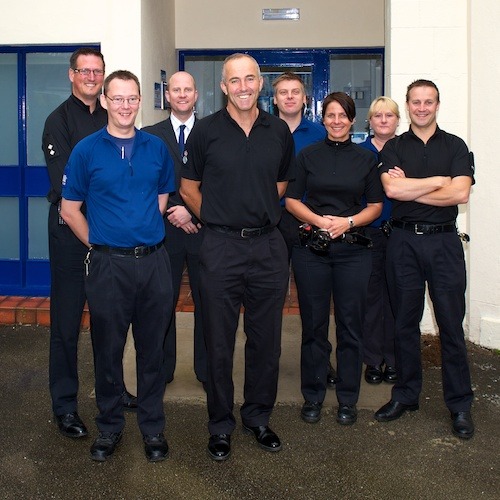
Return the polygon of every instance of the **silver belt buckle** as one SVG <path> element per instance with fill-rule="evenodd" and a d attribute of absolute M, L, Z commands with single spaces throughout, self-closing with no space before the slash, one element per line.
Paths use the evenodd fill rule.
<path fill-rule="evenodd" d="M 414 226 L 414 230 L 415 234 L 419 235 L 423 235 L 425 233 L 422 231 L 418 231 L 418 224 L 415 224 Z"/>
<path fill-rule="evenodd" d="M 250 229 L 248 228 L 242 228 L 241 233 L 240 231 L 240 235 L 242 238 L 246 238 L 250 237 L 245 233 Z"/>
<path fill-rule="evenodd" d="M 139 252 L 141 247 L 134 247 L 134 256 L 135 258 L 139 258 L 140 256 Z"/>

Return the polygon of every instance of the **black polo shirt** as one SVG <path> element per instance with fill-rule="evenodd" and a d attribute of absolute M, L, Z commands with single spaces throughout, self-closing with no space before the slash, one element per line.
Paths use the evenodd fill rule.
<path fill-rule="evenodd" d="M 352 143 L 350 139 L 344 142 L 336 142 L 327 138 L 323 141 L 313 144 L 301 150 L 297 158 L 297 173 L 295 181 L 290 183 L 285 196 L 296 199 L 302 199 L 307 192 L 307 205 L 316 213 L 321 215 L 350 216 L 359 213 L 364 207 L 362 200 L 364 194 L 368 203 L 377 203 L 383 201 L 383 191 L 377 168 L 377 160 L 371 151 Z"/>
<path fill-rule="evenodd" d="M 52 203 L 57 203 L 61 197 L 62 181 L 64 170 L 74 146 L 82 139 L 104 127 L 107 123 L 107 111 L 102 108 L 98 99 L 93 113 L 90 112 L 90 108 L 75 96 L 71 94 L 69 98 L 61 104 L 50 114 L 46 120 L 42 138 L 42 146 L 51 184 L 47 199 Z"/>
<path fill-rule="evenodd" d="M 447 176 L 451 177 L 464 176 L 474 177 L 471 168 L 468 148 L 463 140 L 438 128 L 426 144 L 414 134 L 410 127 L 409 131 L 388 141 L 381 152 L 381 159 L 380 174 L 384 173 L 395 166 L 399 167 L 405 172 L 405 176 L 411 178 L 425 178 L 433 176 Z M 458 206 L 441 207 L 423 204 L 413 201 L 403 201 L 393 200 L 392 217 L 409 222 L 418 222 L 436 224 L 449 223 L 455 221 L 458 213 Z"/>
<path fill-rule="evenodd" d="M 275 226 L 280 218 L 281 210 L 276 183 L 289 180 L 294 176 L 294 146 L 292 134 L 284 121 L 261 110 L 248 137 L 225 109 L 200 120 L 190 133 L 186 146 L 187 160 L 181 171 L 182 177 L 201 182 L 202 199 L 201 218 L 205 223 L 228 226 L 236 228 L 251 227 Z"/>

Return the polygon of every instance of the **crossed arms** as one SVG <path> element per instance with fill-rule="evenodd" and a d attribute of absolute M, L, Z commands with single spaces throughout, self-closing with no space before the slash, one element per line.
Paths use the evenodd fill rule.
<path fill-rule="evenodd" d="M 423 204 L 441 207 L 463 204 L 468 202 L 472 180 L 470 176 L 458 176 L 454 177 L 444 176 L 433 176 L 425 178 L 407 178 L 403 170 L 396 166 L 381 175 L 381 179 L 386 195 L 390 198 L 400 201 L 415 201 Z"/>

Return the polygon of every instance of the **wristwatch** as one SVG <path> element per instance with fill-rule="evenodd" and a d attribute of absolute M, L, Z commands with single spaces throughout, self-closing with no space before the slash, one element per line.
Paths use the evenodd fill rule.
<path fill-rule="evenodd" d="M 352 217 L 350 216 L 348 217 L 349 229 L 352 229 L 354 226 L 354 221 Z"/>

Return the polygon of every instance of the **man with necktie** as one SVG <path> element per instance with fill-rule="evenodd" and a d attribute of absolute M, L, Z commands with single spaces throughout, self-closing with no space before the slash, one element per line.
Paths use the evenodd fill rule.
<path fill-rule="evenodd" d="M 201 223 L 186 206 L 179 194 L 180 172 L 184 157 L 184 147 L 189 135 L 196 123 L 194 108 L 198 95 L 194 78 L 187 71 L 173 73 L 168 82 L 165 95 L 171 109 L 169 118 L 154 125 L 145 127 L 145 131 L 159 137 L 165 142 L 174 161 L 176 180 L 176 193 L 169 197 L 168 208 L 164 218 L 166 234 L 165 245 L 171 261 L 175 305 L 179 296 L 183 272 L 187 268 L 194 305 L 194 369 L 197 379 L 205 386 L 207 374 L 206 348 L 203 335 L 198 281 L 199 267 L 199 251 L 204 231 Z M 167 382 L 173 380 L 176 363 L 176 322 L 174 313 L 167 335 Z"/>

